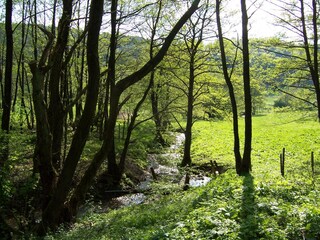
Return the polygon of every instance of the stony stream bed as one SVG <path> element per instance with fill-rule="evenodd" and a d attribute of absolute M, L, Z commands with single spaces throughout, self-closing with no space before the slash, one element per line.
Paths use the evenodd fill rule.
<path fill-rule="evenodd" d="M 152 175 L 150 169 L 152 168 L 154 172 L 158 179 L 165 178 L 169 182 L 181 185 L 182 189 L 185 179 L 185 175 L 179 171 L 178 165 L 181 160 L 181 155 L 179 151 L 184 142 L 185 137 L 183 133 L 179 133 L 175 135 L 175 141 L 168 149 L 168 153 L 154 154 L 148 154 L 148 172 L 146 175 L 145 180 L 140 182 L 136 187 L 136 191 L 140 193 L 127 194 L 123 196 L 118 197 L 112 200 L 119 202 L 118 203 L 123 206 L 127 206 L 136 204 L 140 204 L 147 200 L 147 196 L 142 192 L 146 191 L 151 190 L 153 181 L 156 181 Z M 203 186 L 210 182 L 212 178 L 205 176 L 195 175 L 191 175 L 189 185 L 191 187 L 198 187 Z"/>

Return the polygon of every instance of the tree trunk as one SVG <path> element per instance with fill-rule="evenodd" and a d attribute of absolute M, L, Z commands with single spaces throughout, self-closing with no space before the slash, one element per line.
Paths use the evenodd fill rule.
<path fill-rule="evenodd" d="M 82 45 L 81 56 L 81 63 L 80 72 L 78 78 L 77 77 L 78 81 L 77 95 L 81 94 L 82 90 L 83 92 L 83 87 L 85 68 L 85 53 L 86 39 L 85 37 Z M 75 122 L 77 123 L 79 120 L 81 116 L 83 110 L 82 105 L 82 101 L 78 101 L 76 105 L 76 113 Z M 86 14 L 84 15 L 86 16 L 85 21 L 85 26 L 87 26 L 87 20 L 89 9 L 90 4 L 90 0 L 87 0 Z"/>
<path fill-rule="evenodd" d="M 193 47 L 191 47 L 191 52 L 192 50 L 189 68 L 189 82 L 188 91 L 187 112 L 187 120 L 185 132 L 184 152 L 183 157 L 181 164 L 183 166 L 191 165 L 192 160 L 191 159 L 191 152 L 192 134 L 193 116 L 194 92 L 193 94 L 194 89 L 195 75 L 194 71 L 195 58 L 194 60 L 195 55 Z"/>
<path fill-rule="evenodd" d="M 12 94 L 12 77 L 13 55 L 13 42 L 12 19 L 12 12 L 13 4 L 12 0 L 6 0 L 6 17 L 5 21 L 6 43 L 6 52 L 5 69 L 4 90 L 2 102 L 2 110 L 3 108 L 2 117 L 2 122 L 1 127 L 4 132 L 4 136 L 1 136 L 0 143 L 2 145 L 0 151 L 0 171 L 2 169 L 9 157 L 9 141 L 10 119 L 11 108 Z M 1 77 L 2 79 L 2 72 Z"/>
<path fill-rule="evenodd" d="M 238 123 L 238 112 L 236 99 L 232 82 L 228 72 L 225 49 L 224 45 L 223 36 L 220 17 L 220 4 L 221 0 L 216 0 L 216 15 L 218 32 L 219 42 L 223 72 L 224 78 L 226 82 L 228 88 L 230 99 L 232 109 L 233 125 L 234 144 L 234 148 L 235 164 L 237 173 L 240 173 L 242 160 L 240 152 L 239 128 Z"/>
<path fill-rule="evenodd" d="M 37 9 L 37 0 L 34 0 L 33 3 L 34 10 L 33 15 L 32 33 L 33 47 L 33 56 L 35 61 L 38 61 L 38 34 L 37 23 L 38 25 L 37 18 L 38 14 Z"/>
<path fill-rule="evenodd" d="M 312 0 L 313 14 L 313 21 L 312 19 L 313 25 L 313 35 L 314 39 L 313 50 L 314 58 L 313 56 L 314 70 L 314 76 L 312 76 L 316 94 L 317 107 L 318 113 L 318 120 L 320 123 L 320 94 L 319 75 L 319 71 L 318 52 L 318 9 L 317 2 L 316 0 Z"/>
<path fill-rule="evenodd" d="M 10 126 L 11 101 L 12 99 L 12 76 L 13 54 L 13 41 L 12 18 L 12 8 L 13 8 L 12 4 L 13 4 L 12 0 L 7 0 L 6 3 L 6 17 L 5 21 L 6 43 L 6 55 L 5 68 L 4 91 L 4 97 L 2 101 L 3 112 L 2 117 L 2 130 L 9 132 Z"/>
<path fill-rule="evenodd" d="M 160 89 L 159 85 L 155 85 L 155 70 L 153 70 L 150 75 L 150 79 L 151 93 L 150 95 L 153 118 L 155 125 L 156 129 L 156 133 L 155 140 L 163 146 L 165 146 L 165 141 L 162 135 L 163 128 L 159 112 L 159 104 L 158 100 L 159 100 L 158 94 L 158 90 Z M 159 6 L 158 13 L 156 18 L 153 22 L 151 38 L 149 51 L 149 55 L 150 59 L 152 59 L 154 54 L 155 36 L 158 25 L 160 18 L 160 14 L 162 10 L 162 1 L 159 1 Z"/>
<path fill-rule="evenodd" d="M 115 145 L 115 134 L 114 134 L 117 116 L 120 109 L 118 108 L 121 92 L 118 91 L 115 86 L 116 66 L 116 51 L 118 35 L 117 28 L 118 23 L 117 18 L 118 0 L 111 0 L 111 26 L 110 47 L 110 51 L 108 65 L 108 69 L 107 84 L 110 84 L 110 100 L 109 117 L 106 122 L 106 126 L 104 140 L 108 139 L 109 144 L 107 144 L 106 150 L 108 161 L 107 163 L 108 167 L 108 175 L 110 178 L 110 182 L 113 186 L 120 182 L 120 171 L 119 167 L 116 162 Z M 98 168 L 100 167 L 100 164 L 97 164 Z"/>
<path fill-rule="evenodd" d="M 53 50 L 50 61 L 52 62 L 52 66 L 50 74 L 49 86 L 50 100 L 48 112 L 50 127 L 52 134 L 52 154 L 53 152 L 52 160 L 55 168 L 60 169 L 61 165 L 61 153 L 63 136 L 63 132 L 64 120 L 66 115 L 61 97 L 60 89 L 61 81 L 65 81 L 61 74 L 67 70 L 62 67 L 64 54 L 68 43 L 68 38 L 70 29 L 70 25 L 72 14 L 72 8 L 73 0 L 63 0 L 63 13 L 59 22 L 57 40 Z"/>
<path fill-rule="evenodd" d="M 242 30 L 243 64 L 243 80 L 244 86 L 245 120 L 245 140 L 243 157 L 241 169 L 241 173 L 249 173 L 251 169 L 251 162 L 252 128 L 252 103 L 251 98 L 250 75 L 250 70 L 249 51 L 248 28 L 248 19 L 246 5 L 246 0 L 241 0 L 242 20 Z"/>
<path fill-rule="evenodd" d="M 47 113 L 47 109 L 46 105 L 44 101 L 43 89 L 44 79 L 44 74 L 42 70 L 37 66 L 37 61 L 29 63 L 29 64 L 33 77 L 32 76 L 33 96 L 33 101 L 35 109 L 37 132 L 37 151 L 39 167 L 43 198 L 43 208 L 46 207 L 52 195 L 56 182 L 57 174 L 52 164 L 52 136 L 50 130 Z"/>
<path fill-rule="evenodd" d="M 9 134 L 5 133 L 0 133 L 0 173 L 2 172 L 5 165 L 9 157 Z"/>
<path fill-rule="evenodd" d="M 158 100 L 159 100 L 158 94 L 158 90 L 159 88 L 154 84 L 155 80 L 155 71 L 152 71 L 150 77 L 151 85 L 152 85 L 150 97 L 152 109 L 154 124 L 155 122 L 156 132 L 155 140 L 163 146 L 167 145 L 162 135 L 163 128 L 162 124 L 163 125 L 160 117 L 159 108 L 159 104 Z"/>
<path fill-rule="evenodd" d="M 3 87 L 3 77 L 2 64 L 0 64 L 0 86 L 1 96 L 1 100 L 5 99 L 4 98 Z M 1 62 L 3 59 L 3 57 L 1 53 Z M 1 108 L 2 110 L 2 105 Z"/>

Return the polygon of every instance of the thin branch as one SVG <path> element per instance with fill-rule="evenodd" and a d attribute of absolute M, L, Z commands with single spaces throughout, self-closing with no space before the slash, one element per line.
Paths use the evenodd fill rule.
<path fill-rule="evenodd" d="M 277 87 L 275 87 L 275 89 L 292 97 L 307 103 L 317 108 L 317 105 L 314 103 L 310 102 L 310 101 L 299 97 L 292 94 L 281 89 Z"/>

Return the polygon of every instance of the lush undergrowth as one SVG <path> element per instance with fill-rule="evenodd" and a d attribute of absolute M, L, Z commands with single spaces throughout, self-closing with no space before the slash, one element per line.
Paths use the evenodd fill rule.
<path fill-rule="evenodd" d="M 320 239 L 320 195 L 319 182 L 320 174 L 319 170 L 320 164 L 320 126 L 312 114 L 297 112 L 293 113 L 275 113 L 264 116 L 256 116 L 253 120 L 253 150 L 252 155 L 253 171 L 251 175 L 245 176 L 237 176 L 233 167 L 234 164 L 232 154 L 233 143 L 231 121 L 217 122 L 197 122 L 194 128 L 193 161 L 198 164 L 207 163 L 211 160 L 215 160 L 220 164 L 229 166 L 229 170 L 225 173 L 214 178 L 206 187 L 194 188 L 184 191 L 175 189 L 171 194 L 157 198 L 151 198 L 144 204 L 124 208 L 103 213 L 89 213 L 79 219 L 70 230 L 62 230 L 58 233 L 46 237 L 49 239 Z M 286 148 L 285 169 L 285 177 L 280 176 L 279 156 L 283 148 Z M 314 177 L 311 172 L 310 155 L 313 150 L 315 158 L 316 170 Z"/>

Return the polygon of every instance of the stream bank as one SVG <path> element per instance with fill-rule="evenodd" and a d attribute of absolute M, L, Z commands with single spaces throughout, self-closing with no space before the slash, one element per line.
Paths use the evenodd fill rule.
<path fill-rule="evenodd" d="M 97 212 L 105 212 L 109 210 L 137 204 L 141 204 L 147 202 L 151 199 L 154 199 L 155 192 L 162 194 L 168 194 L 177 190 L 183 190 L 185 183 L 186 174 L 189 170 L 180 168 L 178 167 L 181 161 L 181 157 L 180 150 L 184 142 L 184 133 L 172 133 L 175 139 L 174 143 L 168 147 L 166 153 L 151 153 L 147 155 L 148 165 L 146 169 L 141 169 L 128 160 L 127 166 L 126 177 L 134 180 L 137 184 L 132 189 L 124 190 L 125 189 L 105 191 L 99 199 L 100 205 Z M 199 169 L 194 172 L 190 172 L 188 175 L 189 180 L 188 187 L 199 187 L 208 184 L 211 180 L 211 178 L 198 172 L 205 172 L 209 173 L 208 169 Z M 164 190 L 159 188 L 162 187 L 167 188 Z M 84 209 L 82 213 L 87 212 Z"/>

